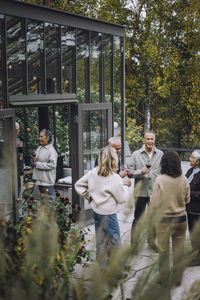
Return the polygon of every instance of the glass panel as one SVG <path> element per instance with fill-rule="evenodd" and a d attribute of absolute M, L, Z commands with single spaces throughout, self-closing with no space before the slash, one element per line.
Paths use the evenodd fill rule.
<path fill-rule="evenodd" d="M 103 45 L 104 63 L 104 102 L 111 102 L 112 100 L 111 80 L 112 78 L 112 36 L 104 34 L 103 39 Z"/>
<path fill-rule="evenodd" d="M 15 186 L 14 182 L 12 181 L 17 177 L 13 175 L 16 174 L 16 163 L 14 169 L 12 164 L 13 160 L 13 145 L 12 140 L 13 138 L 11 130 L 11 118 L 0 118 L 0 213 L 1 215 L 6 214 L 7 214 L 12 211 L 13 207 L 13 193 Z M 15 157 L 15 162 L 16 160 L 16 155 Z"/>
<path fill-rule="evenodd" d="M 2 88 L 2 79 L 3 71 L 2 56 L 3 39 L 3 28 L 4 16 L 2 15 L 0 15 L 0 109 L 4 108 L 3 107 L 3 103 Z"/>
<path fill-rule="evenodd" d="M 28 70 L 28 93 L 41 93 L 41 86 L 42 74 L 44 71 L 44 67 L 41 60 L 42 60 L 43 54 L 44 37 L 43 30 L 43 23 L 29 21 L 27 25 L 27 48 Z"/>
<path fill-rule="evenodd" d="M 88 72 L 89 68 L 89 51 L 88 32 L 86 31 L 78 31 L 77 34 L 77 92 L 78 100 L 82 103 L 90 102 L 89 92 L 87 87 L 89 86 L 89 76 Z"/>
<path fill-rule="evenodd" d="M 30 108 L 17 108 L 16 111 L 16 119 L 18 123 L 19 121 L 20 127 L 19 138 L 22 143 L 23 141 L 24 150 L 23 148 L 25 159 L 25 163 L 28 167 L 31 164 L 30 159 L 30 155 L 35 152 L 36 149 L 39 145 L 38 138 L 39 133 L 38 126 L 38 119 L 37 108 L 33 107 L 28 107 Z"/>
<path fill-rule="evenodd" d="M 54 134 L 54 138 L 56 135 L 56 149 L 58 153 L 59 156 L 65 156 L 63 157 L 69 160 L 69 106 L 65 104 L 61 105 L 58 105 L 53 107 L 51 106 L 49 110 L 50 114 L 49 116 L 50 118 L 50 128 L 51 132 Z M 55 121 L 55 133 L 54 130 L 54 119 Z M 54 117 L 55 114 L 55 119 Z"/>
<path fill-rule="evenodd" d="M 106 110 L 93 110 L 91 111 L 83 111 L 83 117 L 82 115 L 83 125 L 83 135 L 82 139 L 83 147 L 83 164 L 84 174 L 85 174 L 95 166 L 95 161 L 99 154 L 102 147 L 107 144 L 108 136 L 108 111 Z M 84 204 L 84 210 L 91 209 L 91 208 L 88 203 L 85 199 Z"/>
<path fill-rule="evenodd" d="M 117 122 L 119 127 L 120 129 L 121 127 L 121 97 L 122 77 L 122 67 L 121 52 L 121 48 L 120 37 L 115 36 L 114 39 L 114 122 Z"/>
<path fill-rule="evenodd" d="M 23 27 L 23 22 L 21 19 L 13 17 L 6 17 L 7 25 L 7 57 L 8 79 L 8 93 L 11 94 L 23 94 L 23 85 L 25 82 L 24 78 L 25 76 L 25 39 Z"/>
<path fill-rule="evenodd" d="M 76 91 L 75 78 L 75 63 L 76 55 L 75 34 L 75 30 L 69 28 L 65 26 L 62 26 L 61 33 L 61 38 L 62 58 L 62 92 L 65 93 L 75 93 Z"/>
<path fill-rule="evenodd" d="M 98 157 L 100 150 L 103 146 L 107 144 L 108 136 L 108 117 L 107 110 L 95 110 L 93 111 L 83 111 L 83 151 L 84 171 L 84 175 L 88 171 L 94 167 L 96 158 Z"/>
<path fill-rule="evenodd" d="M 90 47 L 90 72 L 91 92 L 91 103 L 99 103 L 100 101 L 100 73 L 101 67 L 100 69 L 101 57 L 101 47 L 102 35 L 101 33 L 97 33 L 91 32 Z"/>
<path fill-rule="evenodd" d="M 61 51 L 60 46 L 60 28 L 58 24 L 45 23 L 45 27 L 46 57 L 46 68 L 47 88 L 47 93 L 59 93 L 61 92 L 60 81 L 60 75 L 59 71 L 60 67 L 60 55 Z"/>

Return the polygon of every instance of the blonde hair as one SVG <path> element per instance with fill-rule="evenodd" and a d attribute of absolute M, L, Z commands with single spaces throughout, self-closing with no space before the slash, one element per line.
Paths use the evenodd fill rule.
<path fill-rule="evenodd" d="M 106 177 L 112 174 L 117 172 L 118 164 L 118 158 L 116 150 L 111 146 L 107 146 L 101 149 L 98 161 L 98 175 Z"/>

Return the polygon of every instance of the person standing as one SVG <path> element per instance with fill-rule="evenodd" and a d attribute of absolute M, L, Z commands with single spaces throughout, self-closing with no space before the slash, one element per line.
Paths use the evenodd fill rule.
<path fill-rule="evenodd" d="M 108 145 L 114 148 L 115 149 L 118 156 L 118 165 L 117 172 L 122 178 L 126 177 L 126 176 L 128 172 L 128 170 L 121 170 L 121 164 L 120 160 L 119 155 L 121 152 L 122 147 L 121 140 L 119 138 L 115 137 L 110 137 L 108 140 Z M 95 161 L 95 168 L 98 164 L 98 158 L 99 160 L 98 156 Z"/>
<path fill-rule="evenodd" d="M 33 174 L 33 178 L 36 182 L 34 183 L 38 186 L 40 193 L 48 193 L 52 196 L 54 196 L 54 186 L 56 178 L 56 174 L 57 158 L 58 157 L 57 153 L 55 149 L 51 143 L 52 139 L 52 134 L 49 130 L 45 129 L 44 129 L 40 131 L 39 139 L 40 145 L 35 152 L 35 153 L 36 154 L 31 156 L 33 163 L 34 167 Z"/>
<path fill-rule="evenodd" d="M 105 268 L 111 251 L 114 247 L 118 248 L 121 246 L 121 242 L 119 226 L 117 218 L 117 207 L 118 203 L 125 203 L 129 198 L 129 191 L 128 187 L 132 184 L 129 179 L 124 182 L 122 178 L 117 174 L 118 162 L 118 158 L 117 153 L 112 146 L 106 146 L 101 150 L 98 162 L 98 166 L 91 170 L 75 183 L 75 189 L 79 196 L 87 199 L 89 202 L 93 211 L 93 216 L 95 224 L 96 242 L 96 249 L 97 259 L 102 267 Z"/>
<path fill-rule="evenodd" d="M 135 206 L 134 219 L 132 224 L 131 233 L 131 243 L 134 244 L 134 230 L 137 223 L 142 215 L 145 211 L 146 207 L 149 203 L 150 197 L 152 193 L 152 189 L 156 178 L 160 173 L 160 162 L 163 155 L 163 152 L 155 147 L 155 132 L 151 130 L 147 130 L 144 135 L 143 142 L 143 146 L 138 150 L 137 150 L 132 154 L 129 167 L 131 172 L 133 173 L 132 177 L 135 178 L 135 185 L 134 192 Z M 147 241 L 150 248 L 157 252 L 158 252 L 155 240 L 156 239 L 155 234 L 151 229 L 147 233 Z M 137 184 L 139 188 L 136 188 Z"/>
<path fill-rule="evenodd" d="M 199 237 L 194 236 L 193 230 L 197 221 L 200 225 L 200 150 L 197 150 L 193 151 L 190 157 L 190 164 L 191 168 L 187 171 L 186 176 L 188 180 L 190 187 L 190 203 L 186 206 L 188 222 L 189 231 L 191 240 L 192 250 L 196 255 L 190 264 L 191 265 L 200 265 L 200 248 Z"/>
<path fill-rule="evenodd" d="M 20 131 L 20 126 L 18 122 L 15 122 L 16 134 L 16 142 L 17 158 L 17 175 L 18 191 L 18 197 L 20 196 L 21 188 L 21 175 L 23 175 L 23 156 L 22 151 L 20 152 L 21 141 L 20 140 L 18 136 Z"/>
<path fill-rule="evenodd" d="M 156 178 L 151 197 L 149 210 L 152 211 L 152 215 L 157 214 L 156 231 L 159 255 L 159 261 L 160 283 L 164 286 L 168 286 L 170 277 L 170 264 L 169 259 L 170 237 L 172 241 L 173 267 L 173 282 L 178 286 L 181 282 L 183 270 L 183 263 L 180 258 L 183 258 L 185 237 L 186 237 L 186 230 L 187 226 L 186 217 L 186 205 L 190 200 L 190 187 L 186 177 L 182 175 L 181 162 L 178 154 L 174 151 L 166 151 L 161 160 L 161 174 Z"/>

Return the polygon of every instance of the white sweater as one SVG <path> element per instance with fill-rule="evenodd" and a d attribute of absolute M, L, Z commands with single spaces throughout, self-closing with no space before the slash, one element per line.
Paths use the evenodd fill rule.
<path fill-rule="evenodd" d="M 97 213 L 103 215 L 109 215 L 117 213 L 117 204 L 126 202 L 129 198 L 129 191 L 128 186 L 124 185 L 123 179 L 119 175 L 115 173 L 106 177 L 100 176 L 97 173 L 97 167 L 88 172 L 88 173 L 78 180 L 75 184 L 75 189 L 78 194 L 82 197 L 88 199 L 91 197 L 93 199 L 90 204 L 93 210 Z"/>

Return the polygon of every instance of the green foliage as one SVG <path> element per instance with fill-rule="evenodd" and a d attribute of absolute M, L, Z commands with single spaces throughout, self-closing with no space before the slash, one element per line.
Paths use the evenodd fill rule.
<path fill-rule="evenodd" d="M 136 121 L 135 119 L 127 118 L 126 123 L 126 139 L 128 142 L 131 150 L 134 151 L 140 147 L 143 139 L 143 127 L 140 125 L 136 125 Z"/>
<path fill-rule="evenodd" d="M 20 125 L 20 130 L 19 135 L 20 139 L 24 142 L 24 146 L 26 146 L 27 151 L 28 152 L 24 154 L 29 154 L 34 153 L 39 144 L 38 139 L 39 135 L 39 131 L 37 123 L 36 112 L 35 108 L 17 108 L 16 111 L 16 120 Z"/>
<path fill-rule="evenodd" d="M 139 1 L 133 6 L 132 15 L 129 19 L 133 25 L 128 32 L 127 49 L 127 71 L 126 76 L 128 77 L 126 94 L 127 94 L 128 115 L 133 118 L 136 118 L 138 124 L 145 124 L 146 120 L 146 113 L 149 108 L 151 115 L 151 127 L 159 133 L 159 137 L 158 141 L 160 146 L 167 144 L 176 147 L 192 147 L 199 144 L 199 138 L 193 140 L 193 144 L 189 144 L 187 139 L 184 138 L 185 134 L 192 134 L 194 127 L 198 126 L 195 118 L 198 114 L 199 108 L 194 109 L 194 106 L 198 106 L 197 98 L 193 101 L 188 100 L 194 97 L 197 90 L 199 73 L 196 69 L 199 60 L 198 47 L 200 40 L 196 35 L 199 30 L 199 22 L 194 20 L 199 19 L 199 1 L 184 2 L 184 7 L 182 1 Z M 195 35 L 195 40 L 188 37 Z M 197 82 L 196 88 L 194 83 Z M 135 112 L 139 110 L 139 114 Z"/>
<path fill-rule="evenodd" d="M 55 119 L 56 117 L 56 149 L 58 153 L 58 155 L 63 155 L 67 152 L 69 151 L 69 123 L 68 110 L 68 106 L 66 105 L 56 106 Z"/>
<path fill-rule="evenodd" d="M 15 229 L 4 220 L 1 220 L 0 227 L 0 288 L 1 294 L 0 299 L 16 299 L 16 295 L 20 299 L 48 299 L 55 297 L 54 299 L 66 299 L 69 295 L 69 289 L 73 269 L 76 264 L 85 264 L 89 260 L 88 251 L 85 250 L 85 237 L 86 232 L 75 224 L 74 214 L 78 213 L 80 209 L 77 207 L 73 207 L 73 214 L 71 204 L 67 198 L 61 198 L 57 193 L 57 198 L 53 203 L 49 200 L 47 195 L 42 195 L 39 202 L 26 192 L 25 197 L 27 202 L 26 209 L 26 218 L 15 226 Z"/>

